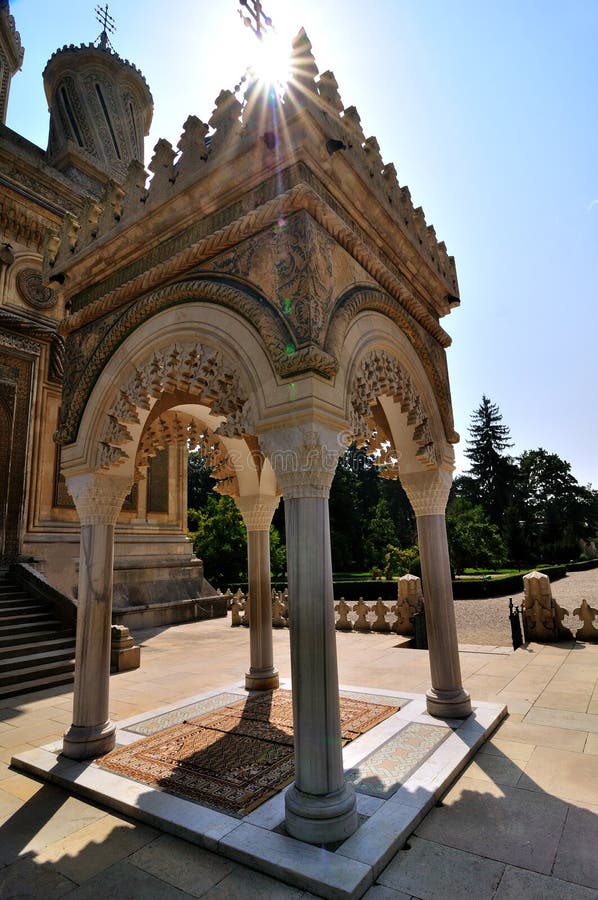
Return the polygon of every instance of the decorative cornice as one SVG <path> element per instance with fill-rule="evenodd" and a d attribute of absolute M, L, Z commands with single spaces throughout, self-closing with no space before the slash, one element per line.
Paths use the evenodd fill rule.
<path fill-rule="evenodd" d="M 37 342 L 0 330 L 0 346 L 39 356 L 41 352 L 41 344 Z"/>
<path fill-rule="evenodd" d="M 450 337 L 427 310 L 421 299 L 417 298 L 408 279 L 389 262 L 354 223 L 346 219 L 346 215 L 314 175 L 303 164 L 286 173 L 286 182 L 301 176 L 301 182 L 247 212 L 240 203 L 205 218 L 185 232 L 165 242 L 150 255 L 132 264 L 130 276 L 120 270 L 99 286 L 87 289 L 71 300 L 75 312 L 64 320 L 62 328 L 66 334 L 168 280 L 178 276 L 199 263 L 239 243 L 294 212 L 305 210 L 391 294 L 444 347 L 451 345 Z M 214 230 L 215 223 L 236 215 L 234 221 Z M 268 183 L 267 192 L 273 189 Z"/>

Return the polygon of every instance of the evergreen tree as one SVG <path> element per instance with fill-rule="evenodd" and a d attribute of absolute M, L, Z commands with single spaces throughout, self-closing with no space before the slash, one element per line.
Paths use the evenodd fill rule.
<path fill-rule="evenodd" d="M 476 501 L 483 507 L 492 523 L 501 526 L 506 508 L 510 505 L 518 470 L 511 457 L 504 452 L 512 446 L 509 428 L 503 424 L 499 407 L 483 395 L 481 404 L 471 417 L 470 437 L 465 454 L 472 464 L 468 473 L 474 484 L 469 483 L 469 494 L 468 499 L 472 500 L 471 489 L 477 494 Z"/>

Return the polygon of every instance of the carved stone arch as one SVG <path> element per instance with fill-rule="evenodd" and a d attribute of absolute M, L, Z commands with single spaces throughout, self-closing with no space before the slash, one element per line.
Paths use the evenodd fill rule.
<path fill-rule="evenodd" d="M 255 331 L 239 316 L 215 306 L 198 303 L 162 311 L 139 325 L 114 351 L 101 368 L 86 401 L 74 440 L 63 446 L 62 461 L 64 474 L 113 468 L 133 479 L 135 458 L 144 427 L 154 407 L 162 411 L 181 403 L 204 407 L 206 418 L 204 423 L 212 429 L 230 437 L 254 430 L 253 420 L 263 414 L 266 387 L 276 396 L 278 383 L 266 350 Z"/>
<path fill-rule="evenodd" d="M 212 470 L 212 475 L 217 481 L 217 492 L 237 496 L 239 492 L 238 480 L 233 459 L 223 437 L 219 435 L 197 415 L 174 407 L 148 419 L 140 439 L 135 459 L 136 478 L 143 477 L 143 470 L 149 466 L 150 460 L 159 451 L 171 445 L 179 446 L 198 453 L 207 460 Z"/>
<path fill-rule="evenodd" d="M 380 407 L 382 397 L 388 397 L 399 406 L 401 413 L 406 414 L 406 424 L 411 428 L 411 439 L 416 446 L 415 457 L 426 468 L 437 467 L 438 454 L 422 400 L 409 374 L 396 357 L 383 349 L 372 349 L 360 359 L 349 387 L 349 420 L 351 437 L 361 445 L 368 443 L 369 449 L 379 452 L 381 465 L 390 466 L 392 473 L 398 476 L 398 466 L 401 450 L 392 439 L 392 433 L 386 422 L 385 412 Z"/>
<path fill-rule="evenodd" d="M 434 390 L 443 422 L 446 438 L 450 442 L 455 440 L 454 424 L 447 367 L 444 348 L 392 297 L 383 290 L 367 285 L 356 285 L 339 297 L 336 301 L 324 343 L 324 348 L 327 354 L 336 359 L 340 358 L 348 330 L 357 316 L 366 311 L 377 312 L 388 318 L 406 336 L 416 353 Z"/>
<path fill-rule="evenodd" d="M 64 385 L 62 418 L 57 437 L 58 443 L 72 443 L 75 439 L 85 406 L 103 368 L 119 346 L 142 324 L 161 312 L 174 306 L 194 302 L 210 303 L 236 312 L 254 328 L 267 352 L 273 367 L 278 374 L 286 375 L 290 364 L 287 348 L 291 336 L 286 325 L 271 307 L 259 302 L 250 294 L 230 284 L 206 280 L 198 277 L 166 286 L 141 297 L 119 315 L 112 313 L 106 324 L 105 332 L 95 345 L 85 329 L 70 335 L 67 341 L 67 352 L 70 362 L 68 383 Z"/>

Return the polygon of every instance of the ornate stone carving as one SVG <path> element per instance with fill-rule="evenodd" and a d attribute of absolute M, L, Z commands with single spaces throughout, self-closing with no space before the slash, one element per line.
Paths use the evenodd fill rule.
<path fill-rule="evenodd" d="M 423 607 L 423 596 L 420 577 L 408 574 L 398 578 L 398 595 L 397 602 L 391 611 L 398 617 L 392 629 L 401 635 L 410 635 L 414 633 L 413 625 L 411 620 L 413 616 L 421 611 Z"/>
<path fill-rule="evenodd" d="M 285 499 L 328 497 L 338 458 L 343 449 L 339 434 L 329 429 L 297 426 L 290 426 L 285 429 L 263 432 L 259 438 L 261 446 L 268 457 L 273 468 Z"/>
<path fill-rule="evenodd" d="M 273 515 L 280 501 L 280 496 L 254 495 L 235 496 L 235 502 L 243 518 L 244 523 L 248 531 L 269 531 Z"/>
<path fill-rule="evenodd" d="M 17 289 L 21 297 L 31 306 L 39 310 L 43 310 L 50 309 L 56 305 L 57 297 L 54 291 L 43 284 L 41 271 L 30 267 L 20 269 L 16 277 L 16 283 Z"/>
<path fill-rule="evenodd" d="M 132 483 L 130 478 L 111 474 L 101 474 L 96 472 L 77 475 L 66 476 L 67 488 L 73 499 L 82 525 L 110 525 L 115 523 L 125 498 L 131 489 Z"/>
<path fill-rule="evenodd" d="M 407 413 L 407 423 L 414 426 L 413 439 L 418 446 L 416 455 L 424 466 L 436 466 L 437 458 L 433 439 L 421 401 L 409 376 L 402 369 L 398 361 L 383 350 L 374 350 L 362 360 L 353 379 L 350 390 L 351 406 L 350 423 L 352 436 L 361 444 L 375 441 L 379 427 L 374 420 L 372 411 L 381 396 L 390 396 L 399 404 L 403 413 Z"/>
<path fill-rule="evenodd" d="M 41 345 L 37 342 L 6 332 L 0 331 L 0 346 L 6 347 L 39 356 L 41 352 Z"/>
<path fill-rule="evenodd" d="M 590 606 L 586 599 L 582 599 L 580 607 L 574 609 L 573 614 L 581 620 L 582 624 L 575 634 L 575 639 L 579 641 L 582 640 L 594 642 L 598 641 L 598 629 L 593 623 L 598 620 L 598 610 Z"/>
<path fill-rule="evenodd" d="M 162 394 L 178 391 L 199 399 L 216 413 L 227 416 L 233 413 L 239 413 L 248 406 L 247 394 L 237 373 L 221 352 L 195 342 L 177 344 L 155 351 L 143 365 L 137 368 L 126 384 L 118 388 L 114 401 L 108 412 L 107 419 L 99 444 L 96 467 L 109 468 L 124 461 L 129 455 L 119 446 L 133 440 L 127 425 L 139 419 L 138 409 L 150 409 L 150 398 L 159 398 Z M 171 442 L 192 442 L 214 456 L 218 478 L 230 480 L 235 474 L 226 461 L 226 454 L 221 445 L 206 428 L 203 434 L 191 417 L 179 414 L 162 416 L 148 426 L 136 462 L 138 468 L 147 465 L 148 458 L 156 448 L 160 448 Z"/>
<path fill-rule="evenodd" d="M 413 473 L 401 474 L 400 480 L 416 516 L 444 515 L 452 482 L 452 473 L 444 469 L 436 469 Z"/>
<path fill-rule="evenodd" d="M 544 573 L 535 571 L 523 576 L 524 592 L 524 601 L 522 607 L 522 612 L 527 639 L 542 642 L 572 639 L 571 631 L 562 624 L 564 617 L 568 614 L 568 610 L 560 607 L 553 597 L 549 577 Z"/>

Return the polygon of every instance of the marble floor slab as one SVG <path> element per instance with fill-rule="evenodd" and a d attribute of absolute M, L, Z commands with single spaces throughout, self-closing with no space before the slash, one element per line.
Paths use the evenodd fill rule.
<path fill-rule="evenodd" d="M 358 830 L 346 841 L 331 848 L 311 846 L 280 832 L 284 817 L 284 790 L 241 820 L 100 768 L 94 761 L 72 761 L 61 756 L 59 743 L 14 754 L 11 766 L 58 785 L 158 829 L 190 841 L 227 859 L 239 862 L 296 888 L 327 898 L 362 898 L 386 864 L 461 772 L 477 750 L 507 714 L 502 703 L 474 702 L 474 712 L 465 720 L 438 720 L 427 715 L 423 695 L 382 690 L 372 691 L 348 684 L 340 692 L 363 701 L 401 705 L 401 710 L 349 744 L 343 752 L 346 772 L 355 781 L 360 819 Z M 236 682 L 204 694 L 193 696 L 118 723 L 117 745 L 125 746 L 187 717 L 192 709 L 196 715 L 222 705 L 222 698 L 245 696 L 242 686 Z M 290 688 L 289 679 L 280 685 Z"/>

